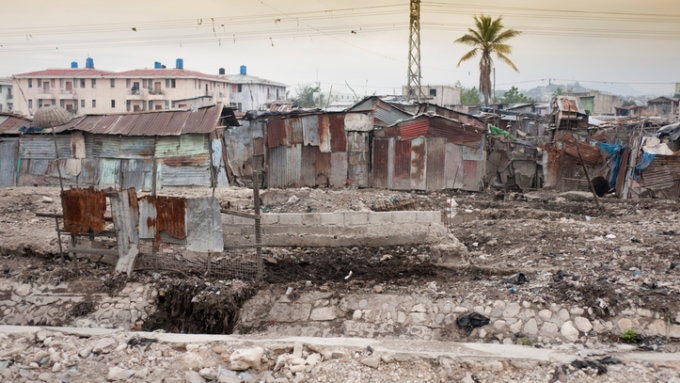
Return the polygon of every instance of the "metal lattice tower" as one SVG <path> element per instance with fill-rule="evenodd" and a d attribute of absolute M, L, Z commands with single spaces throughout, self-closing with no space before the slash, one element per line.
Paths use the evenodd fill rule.
<path fill-rule="evenodd" d="M 410 22 L 409 45 L 408 71 L 407 78 L 407 96 L 410 98 L 415 98 L 420 102 L 424 97 L 422 92 L 421 83 L 420 46 L 420 0 L 410 0 Z"/>

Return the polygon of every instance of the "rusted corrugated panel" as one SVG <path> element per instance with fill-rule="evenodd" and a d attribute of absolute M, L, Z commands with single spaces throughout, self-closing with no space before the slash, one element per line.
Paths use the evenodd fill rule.
<path fill-rule="evenodd" d="M 411 117 L 412 116 L 408 113 L 400 110 L 382 101 L 376 102 L 376 107 L 374 113 L 374 118 L 379 125 L 391 125 L 397 122 L 397 121 Z"/>
<path fill-rule="evenodd" d="M 143 229 L 140 229 L 140 232 L 154 233 L 154 243 L 157 250 L 160 244 L 160 233 L 164 232 L 173 237 L 179 239 L 186 239 L 186 227 L 185 222 L 187 202 L 185 198 L 161 196 L 145 196 L 140 199 L 149 205 L 153 205 L 155 212 L 155 218 L 151 215 L 147 216 L 145 221 L 140 222 L 140 226 L 147 226 Z"/>
<path fill-rule="evenodd" d="M 19 142 L 18 138 L 12 137 L 6 137 L 1 139 L 0 140 L 0 187 L 8 187 L 15 186 L 15 179 L 17 164 L 17 157 Z"/>
<path fill-rule="evenodd" d="M 253 155 L 258 156 L 264 155 L 265 151 L 264 142 L 264 138 L 260 137 L 257 137 L 253 139 Z"/>
<path fill-rule="evenodd" d="M 394 146 L 394 160 L 393 183 L 392 188 L 400 190 L 407 190 L 411 189 L 410 175 L 411 163 L 411 141 L 395 141 Z"/>
<path fill-rule="evenodd" d="M 398 125 L 399 129 L 399 135 L 401 140 L 411 140 L 417 137 L 426 136 L 428 131 L 430 122 L 429 118 L 425 117 L 421 118 L 402 123 Z"/>
<path fill-rule="evenodd" d="M 330 124 L 329 126 L 330 130 L 331 148 L 331 152 L 346 152 L 347 148 L 346 136 L 344 124 L 344 114 L 332 114 L 329 116 Z"/>
<path fill-rule="evenodd" d="M 579 159 L 579 153 L 585 164 L 591 166 L 602 163 L 602 157 L 599 149 L 597 146 L 578 141 L 572 135 L 565 134 L 556 138 L 556 141 L 563 143 L 563 151 L 570 156 Z"/>
<path fill-rule="evenodd" d="M 481 190 L 482 186 L 483 164 L 481 161 L 473 161 L 463 160 L 463 184 L 462 189 L 469 191 L 477 191 Z"/>
<path fill-rule="evenodd" d="M 331 169 L 331 153 L 318 151 L 315 156 L 314 168 L 316 181 L 315 182 L 317 186 L 327 187 L 330 185 Z"/>
<path fill-rule="evenodd" d="M 70 189 L 61 191 L 61 199 L 64 221 L 64 230 L 75 235 L 92 233 L 96 234 L 103 231 L 106 224 L 105 220 L 106 204 L 106 193 L 101 190 L 95 190 L 93 187 L 88 189 Z"/>
<path fill-rule="evenodd" d="M 281 188 L 285 187 L 285 180 L 287 179 L 286 172 L 287 167 L 286 160 L 287 162 L 286 151 L 286 146 L 278 146 L 276 147 L 269 147 L 268 165 L 267 180 L 268 178 L 267 186 L 273 188 Z"/>
<path fill-rule="evenodd" d="M 43 159 L 54 159 L 58 157 L 61 158 L 73 158 L 70 135 L 66 134 L 67 135 L 57 135 L 56 137 L 51 135 L 25 135 L 20 138 L 20 158 Z M 56 154 L 55 152 L 55 139 L 56 141 Z"/>
<path fill-rule="evenodd" d="M 463 156 L 461 148 L 459 145 L 451 143 L 446 143 L 445 175 L 446 179 L 445 183 L 445 187 L 449 189 L 459 189 L 463 187 L 464 170 L 463 165 Z"/>
<path fill-rule="evenodd" d="M 180 136 L 170 136 L 160 137 L 156 140 L 155 157 L 160 158 L 178 156 L 187 156 L 207 154 L 209 151 L 209 139 L 207 135 L 193 134 L 187 134 Z"/>
<path fill-rule="evenodd" d="M 303 129 L 303 144 L 306 146 L 320 146 L 319 133 L 319 117 L 316 115 L 310 115 L 308 116 L 304 116 L 300 118 Z"/>
<path fill-rule="evenodd" d="M 30 127 L 32 124 L 31 120 L 25 118 L 17 115 L 12 115 L 0 114 L 0 135 L 5 134 L 19 134 L 19 128 L 26 127 Z"/>
<path fill-rule="evenodd" d="M 427 184 L 426 185 L 427 176 L 426 178 L 427 170 L 427 141 L 425 137 L 418 137 L 411 140 L 411 162 L 410 167 L 411 189 L 416 190 L 426 190 Z"/>
<path fill-rule="evenodd" d="M 320 151 L 324 153 L 331 153 L 331 130 L 330 126 L 331 122 L 328 114 L 319 114 L 318 117 L 318 129 L 319 143 Z"/>
<path fill-rule="evenodd" d="M 286 143 L 286 137 L 285 124 L 283 120 L 280 116 L 271 116 L 268 124 L 266 129 L 267 139 L 267 143 L 268 147 L 272 148 L 280 146 L 284 146 Z"/>
<path fill-rule="evenodd" d="M 303 127 L 302 122 L 300 118 L 295 117 L 293 118 L 289 118 L 284 121 L 286 132 L 287 145 L 303 144 Z"/>
<path fill-rule="evenodd" d="M 388 168 L 390 140 L 388 139 L 375 139 L 373 142 L 371 178 L 371 185 L 376 188 L 388 188 Z"/>
<path fill-rule="evenodd" d="M 347 152 L 331 152 L 331 163 L 330 182 L 330 186 L 338 188 L 346 186 L 347 182 Z"/>
<path fill-rule="evenodd" d="M 318 146 L 302 146 L 301 151 L 301 160 L 302 164 L 301 169 L 301 176 L 300 180 L 301 186 L 313 187 L 317 186 L 316 181 L 316 173 L 315 166 L 316 158 L 317 154 L 320 154 Z"/>
<path fill-rule="evenodd" d="M 652 161 L 649 166 L 640 173 L 640 184 L 645 188 L 652 189 L 657 197 L 676 199 L 680 197 L 680 187 L 678 187 L 680 183 L 680 155 L 673 155 L 669 156 L 661 155 L 657 155 Z"/>
<path fill-rule="evenodd" d="M 145 114 L 140 114 L 133 125 L 129 126 L 128 134 L 134 136 L 145 135 L 146 132 L 151 131 L 158 132 L 158 135 L 179 135 L 182 131 L 183 125 L 174 125 L 169 123 L 172 121 L 173 113 L 149 113 Z"/>
<path fill-rule="evenodd" d="M 481 130 L 472 126 L 464 125 L 457 121 L 440 117 L 435 117 L 430 120 L 430 126 L 428 131 L 428 135 L 436 137 L 446 137 L 449 142 L 460 144 L 478 143 L 482 139 L 484 130 Z"/>
<path fill-rule="evenodd" d="M 620 157 L 620 164 L 617 175 L 616 182 L 614 186 L 617 196 L 621 197 L 623 190 L 623 186 L 628 173 L 628 162 L 629 162 L 631 147 L 626 147 L 623 151 Z"/>
<path fill-rule="evenodd" d="M 427 161 L 426 168 L 427 172 L 426 177 L 426 189 L 430 191 L 439 190 L 443 189 L 445 186 L 445 170 L 446 148 L 446 138 L 429 137 L 427 141 Z"/>

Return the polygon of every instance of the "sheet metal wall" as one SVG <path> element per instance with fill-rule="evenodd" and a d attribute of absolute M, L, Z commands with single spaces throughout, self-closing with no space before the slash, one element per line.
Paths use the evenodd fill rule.
<path fill-rule="evenodd" d="M 12 137 L 0 138 L 0 187 L 10 187 L 15 186 L 16 178 L 17 158 L 19 143 L 19 139 Z"/>

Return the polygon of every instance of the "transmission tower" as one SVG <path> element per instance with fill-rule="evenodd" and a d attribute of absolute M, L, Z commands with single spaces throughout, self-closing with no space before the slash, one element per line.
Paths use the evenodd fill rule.
<path fill-rule="evenodd" d="M 420 102 L 424 97 L 421 86 L 420 43 L 420 0 L 410 0 L 410 22 L 409 45 L 408 65 L 407 84 L 407 96 L 410 98 L 415 98 Z"/>

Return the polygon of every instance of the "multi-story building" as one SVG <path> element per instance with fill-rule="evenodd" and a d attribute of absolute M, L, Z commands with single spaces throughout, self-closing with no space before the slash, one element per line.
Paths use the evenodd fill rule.
<path fill-rule="evenodd" d="M 456 86 L 446 85 L 421 85 L 421 91 L 425 98 L 419 101 L 426 102 L 448 108 L 461 104 L 461 88 Z M 407 86 L 402 86 L 402 96 L 412 97 L 416 94 L 408 94 L 409 90 Z"/>
<path fill-rule="evenodd" d="M 13 112 L 13 101 L 12 82 L 11 78 L 0 78 L 0 112 Z"/>
<path fill-rule="evenodd" d="M 85 68 L 79 68 L 77 62 L 72 62 L 69 69 L 50 69 L 13 75 L 14 99 L 14 111 L 31 117 L 36 109 L 43 106 L 58 105 L 77 115 L 118 113 L 155 110 L 182 109 L 221 103 L 239 108 L 247 104 L 248 110 L 267 102 L 285 99 L 285 85 L 245 75 L 245 67 L 242 67 L 240 75 L 225 75 L 224 69 L 220 69 L 218 76 L 184 69 L 183 59 L 177 59 L 175 68 L 167 68 L 159 62 L 154 62 L 154 69 L 141 69 L 119 72 L 106 71 L 95 69 L 93 58 L 87 58 Z M 239 81 L 248 77 L 246 82 Z"/>

